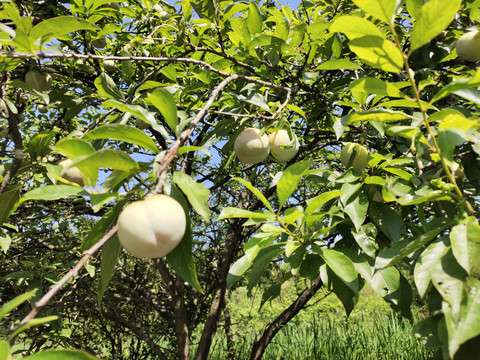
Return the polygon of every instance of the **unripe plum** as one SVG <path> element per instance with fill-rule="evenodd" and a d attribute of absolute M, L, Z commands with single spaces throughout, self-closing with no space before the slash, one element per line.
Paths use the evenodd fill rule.
<path fill-rule="evenodd" d="M 96 39 L 91 42 L 92 46 L 96 47 L 94 48 L 99 48 L 99 49 L 103 48 L 107 45 L 107 41 L 105 37 L 101 37 L 97 39 Z"/>
<path fill-rule="evenodd" d="M 155 195 L 145 200 L 133 202 L 123 209 L 118 219 L 118 238 L 123 247 L 133 256 L 141 258 L 156 258 L 165 256 L 173 250 L 181 241 L 186 231 L 186 216 L 183 207 L 174 199 L 165 195 Z"/>
<path fill-rule="evenodd" d="M 40 113 L 44 114 L 48 112 L 48 106 L 47 106 L 43 104 L 39 104 L 37 107 L 37 108 L 39 112 Z"/>
<path fill-rule="evenodd" d="M 110 73 L 115 71 L 116 67 L 115 62 L 114 60 L 105 60 L 103 64 L 103 68 L 106 72 Z"/>
<path fill-rule="evenodd" d="M 274 156 L 277 162 L 284 163 L 292 159 L 297 153 L 299 149 L 299 144 L 298 139 L 296 135 L 292 133 L 293 139 L 290 138 L 287 129 L 281 129 L 272 133 L 268 135 L 269 140 L 269 144 L 271 152 Z"/>
<path fill-rule="evenodd" d="M 25 83 L 31 87 L 32 88 L 40 92 L 44 92 L 50 90 L 52 83 L 52 77 L 47 73 L 43 74 L 38 71 L 34 70 L 31 70 L 26 73 L 25 78 Z"/>
<path fill-rule="evenodd" d="M 234 150 L 236 154 L 241 161 L 246 164 L 255 164 L 261 162 L 266 159 L 268 155 L 270 150 L 268 136 L 264 133 L 261 137 L 259 134 L 261 130 L 254 128 L 247 128 L 240 133 L 237 137 L 234 144 Z"/>
<path fill-rule="evenodd" d="M 73 167 L 66 169 L 65 168 L 69 166 L 72 162 L 72 160 L 68 159 L 66 159 L 60 162 L 59 161 L 59 165 L 63 166 L 64 168 L 61 173 L 60 176 L 65 179 L 69 181 L 77 184 L 81 186 L 84 186 L 84 176 L 82 172 L 77 168 Z"/>
<path fill-rule="evenodd" d="M 473 62 L 480 60 L 480 33 L 477 31 L 472 31 L 466 33 L 459 38 L 456 44 L 457 55 L 462 59 Z"/>
<path fill-rule="evenodd" d="M 354 169 L 360 170 L 366 168 L 368 163 L 368 150 L 363 146 L 359 144 L 355 143 L 344 143 L 343 147 L 340 154 L 340 159 L 344 167 L 348 166 L 351 158 L 355 155 L 355 157 L 351 165 Z"/>

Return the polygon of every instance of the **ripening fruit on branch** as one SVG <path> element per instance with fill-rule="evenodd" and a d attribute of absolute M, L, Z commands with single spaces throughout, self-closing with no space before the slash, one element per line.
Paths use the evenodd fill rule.
<path fill-rule="evenodd" d="M 48 112 L 48 106 L 47 106 L 43 104 L 39 104 L 37 107 L 38 112 L 44 114 Z"/>
<path fill-rule="evenodd" d="M 118 237 L 121 244 L 131 255 L 141 258 L 156 258 L 165 256 L 173 250 L 181 241 L 186 231 L 186 216 L 182 206 L 174 199 L 165 195 L 155 195 L 145 200 L 133 202 L 123 209 L 118 219 Z"/>
<path fill-rule="evenodd" d="M 97 39 L 96 39 L 91 42 L 91 45 L 95 47 L 96 48 L 102 49 L 103 47 L 104 49 L 107 44 L 107 41 L 105 37 L 101 37 Z"/>
<path fill-rule="evenodd" d="M 72 162 L 72 160 L 68 159 L 66 159 L 60 162 L 59 161 L 59 165 L 63 166 L 64 168 L 61 173 L 60 176 L 65 179 L 69 181 L 77 184 L 81 186 L 84 186 L 84 176 L 82 172 L 77 168 L 73 167 L 66 169 L 65 168 L 69 166 Z"/>
<path fill-rule="evenodd" d="M 32 88 L 40 92 L 46 92 L 46 91 L 50 90 L 52 83 L 52 77 L 47 73 L 42 73 L 38 71 L 34 70 L 31 70 L 26 73 L 25 78 L 25 83 L 28 85 Z"/>
<path fill-rule="evenodd" d="M 276 161 L 280 163 L 285 163 L 292 159 L 297 153 L 299 149 L 299 144 L 298 139 L 296 135 L 292 133 L 293 139 L 290 138 L 287 129 L 281 129 L 268 135 L 269 141 L 270 151 L 274 156 Z"/>
<path fill-rule="evenodd" d="M 116 10 L 120 10 L 120 4 L 116 2 L 109 2 L 111 3 L 104 4 L 103 7 L 108 8 L 110 8 Z"/>
<path fill-rule="evenodd" d="M 161 20 L 168 20 L 170 17 L 170 13 L 169 13 L 162 8 L 159 4 L 157 4 L 153 6 L 153 8 L 157 13 Z"/>
<path fill-rule="evenodd" d="M 346 167 L 350 166 L 356 169 L 360 170 L 366 168 L 368 163 L 368 150 L 363 146 L 359 144 L 355 143 L 344 143 L 343 147 L 340 154 L 340 159 L 343 166 Z"/>
<path fill-rule="evenodd" d="M 268 155 L 270 150 L 268 137 L 266 133 L 260 136 L 260 130 L 255 128 L 247 128 L 240 133 L 237 137 L 234 143 L 234 150 L 237 156 L 243 163 L 248 164 L 255 164 L 261 162 L 266 159 Z"/>
<path fill-rule="evenodd" d="M 105 60 L 103 63 L 103 69 L 108 73 L 114 72 L 116 68 L 115 61 L 113 60 Z"/>
<path fill-rule="evenodd" d="M 462 59 L 473 62 L 480 60 L 480 32 L 476 31 L 472 31 L 466 33 L 459 38 L 456 43 L 456 47 L 457 55 Z"/>

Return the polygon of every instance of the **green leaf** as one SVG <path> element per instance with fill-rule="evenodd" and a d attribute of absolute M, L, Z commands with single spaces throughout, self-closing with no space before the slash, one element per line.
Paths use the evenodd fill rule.
<path fill-rule="evenodd" d="M 0 320 L 2 320 L 5 316 L 6 315 L 15 309 L 24 302 L 32 298 L 35 294 L 37 290 L 35 290 L 37 289 L 30 291 L 23 294 L 19 295 L 13 299 L 4 304 L 0 309 Z"/>
<path fill-rule="evenodd" d="M 301 178 L 307 171 L 312 164 L 312 162 L 306 161 L 295 163 L 285 169 L 281 177 L 278 182 L 276 187 L 277 193 L 281 207 L 285 203 L 288 198 L 292 195 L 300 181 Z"/>
<path fill-rule="evenodd" d="M 83 241 L 80 248 L 84 251 L 88 249 L 99 241 L 104 235 L 117 219 L 125 204 L 127 200 L 126 198 L 120 198 L 117 202 L 99 221 L 95 223 L 93 227 L 90 232 Z"/>
<path fill-rule="evenodd" d="M 460 345 L 480 334 L 480 280 L 476 279 L 472 279 L 467 282 L 468 291 L 464 292 L 464 298 L 461 305 L 458 316 L 454 310 L 456 308 L 453 306 L 449 308 L 444 307 L 445 318 L 448 332 L 448 344 L 450 356 L 453 358 Z"/>
<path fill-rule="evenodd" d="M 353 263 L 347 256 L 342 253 L 338 252 L 334 250 L 321 248 L 322 247 L 315 246 L 315 250 L 325 261 L 328 267 L 357 295 L 359 291 L 358 274 Z"/>
<path fill-rule="evenodd" d="M 480 259 L 480 227 L 477 221 L 474 217 L 469 217 L 460 224 L 453 227 L 450 233 L 450 239 L 454 256 L 458 262 L 470 275 L 471 271 L 474 266 L 478 270 L 480 266 L 478 263 L 478 259 Z"/>
<path fill-rule="evenodd" d="M 276 219 L 274 213 L 259 210 L 254 212 L 234 207 L 228 207 L 223 209 L 217 219 L 220 220 L 232 218 L 243 218 L 262 219 L 266 221 L 275 221 Z"/>
<path fill-rule="evenodd" d="M 101 307 L 103 296 L 107 287 L 114 270 L 121 248 L 121 246 L 117 236 L 116 235 L 109 239 L 103 247 L 101 257 L 101 265 L 100 280 L 98 286 L 98 290 L 97 299 L 99 307 Z"/>
<path fill-rule="evenodd" d="M 358 37 L 350 41 L 349 44 L 350 49 L 365 63 L 373 67 L 384 71 L 397 73 L 401 71 L 403 67 L 403 56 L 399 49 L 391 42 L 382 37 L 369 35 L 369 36 Z"/>
<path fill-rule="evenodd" d="M 28 192 L 21 198 L 21 202 L 29 200 L 55 200 L 64 198 L 84 196 L 90 195 L 82 188 L 74 186 L 66 185 L 48 185 L 46 186 L 40 187 L 32 190 Z"/>
<path fill-rule="evenodd" d="M 37 39 L 42 37 L 42 42 L 46 42 L 52 38 L 57 38 L 64 35 L 77 31 L 82 30 L 99 30 L 98 26 L 95 25 L 87 21 L 79 19 L 78 17 L 70 16 L 60 16 L 47 19 L 42 21 L 37 25 L 32 28 L 29 35 L 33 39 Z"/>
<path fill-rule="evenodd" d="M 79 350 L 49 350 L 41 352 L 22 358 L 25 360 L 83 360 L 97 360 L 99 359 L 83 351 Z"/>
<path fill-rule="evenodd" d="M 5 340 L 1 340 L 0 343 L 0 360 L 7 360 L 11 359 L 10 354 L 10 347 L 9 342 Z"/>
<path fill-rule="evenodd" d="M 268 300 L 270 302 L 281 295 L 281 288 L 282 284 L 278 283 L 271 286 L 266 289 L 263 294 L 259 309 L 257 310 L 259 311 L 261 310 L 263 306 Z"/>
<path fill-rule="evenodd" d="M 376 202 L 372 202 L 369 207 L 369 211 L 368 213 L 377 227 L 392 241 L 397 241 L 403 238 L 406 232 L 406 227 L 401 216 L 394 210 L 389 206 L 385 204 Z"/>
<path fill-rule="evenodd" d="M 11 244 L 12 240 L 10 236 L 6 233 L 1 230 L 0 231 L 0 249 L 6 254 Z"/>
<path fill-rule="evenodd" d="M 391 22 L 397 6 L 398 6 L 398 1 L 390 0 L 352 0 L 356 5 L 368 14 L 369 14 L 387 23 Z"/>
<path fill-rule="evenodd" d="M 352 230 L 352 234 L 355 240 L 362 250 L 366 254 L 374 259 L 376 251 L 378 248 L 376 241 L 377 230 L 375 226 L 371 223 L 366 224 L 361 226 L 357 232 Z"/>
<path fill-rule="evenodd" d="M 235 177 L 231 179 L 238 181 L 247 187 L 270 211 L 270 212 L 274 213 L 273 209 L 265 196 L 256 188 L 248 181 L 241 178 L 240 178 Z"/>
<path fill-rule="evenodd" d="M 343 210 L 349 217 L 353 223 L 357 232 L 362 225 L 365 221 L 367 214 L 369 203 L 368 196 L 362 192 L 358 192 L 353 198 L 350 198 L 346 205 L 343 206 Z"/>
<path fill-rule="evenodd" d="M 314 213 L 326 203 L 331 200 L 343 194 L 345 194 L 345 192 L 340 190 L 333 190 L 331 191 L 325 192 L 319 195 L 314 198 L 309 202 L 308 201 L 308 206 L 306 207 L 305 212 L 306 215 Z"/>
<path fill-rule="evenodd" d="M 86 140 L 106 139 L 124 141 L 128 143 L 136 144 L 144 148 L 153 152 L 158 153 L 159 149 L 148 135 L 139 129 L 131 126 L 119 124 L 107 124 L 109 125 L 100 126 L 85 134 L 82 138 Z"/>
<path fill-rule="evenodd" d="M 155 115 L 142 106 L 138 105 L 134 105 L 121 103 L 111 100 L 108 100 L 103 103 L 103 107 L 108 108 L 115 108 L 124 113 L 128 113 L 135 117 L 140 119 L 148 124 L 152 125 L 156 124 Z"/>
<path fill-rule="evenodd" d="M 113 79 L 103 72 L 100 76 L 95 79 L 94 84 L 98 91 L 98 93 L 106 97 L 116 100 L 124 100 L 124 95 L 117 87 Z"/>
<path fill-rule="evenodd" d="M 198 280 L 193 255 L 193 240 L 191 219 L 189 215 L 189 209 L 188 204 L 182 193 L 180 191 L 176 186 L 172 186 L 170 196 L 179 202 L 182 206 L 185 212 L 187 220 L 186 232 L 182 240 L 176 248 L 165 257 L 168 263 L 181 278 L 192 286 L 199 292 L 203 294 L 201 286 Z"/>
<path fill-rule="evenodd" d="M 247 254 L 245 255 L 244 255 L 236 261 L 235 262 L 231 267 L 227 276 L 227 288 L 231 288 L 231 286 L 237 282 L 248 269 L 249 269 L 253 262 L 251 255 Z"/>
<path fill-rule="evenodd" d="M 55 145 L 55 150 L 67 156 L 68 158 L 73 159 L 83 155 L 89 155 L 95 152 L 94 147 L 89 143 L 81 139 L 71 138 L 65 138 L 58 141 Z"/>
<path fill-rule="evenodd" d="M 13 210 L 20 199 L 20 189 L 23 187 L 20 185 L 9 185 L 0 196 L 0 225 L 3 224 L 8 217 L 11 211 Z"/>
<path fill-rule="evenodd" d="M 200 18 L 204 18 L 214 22 L 215 18 L 215 12 L 214 1 L 210 0 L 199 0 L 197 1 L 189 1 L 189 3 L 193 8 Z"/>
<path fill-rule="evenodd" d="M 263 18 L 261 13 L 258 7 L 254 2 L 250 2 L 247 15 L 247 20 L 246 18 L 248 28 L 251 35 L 253 36 L 262 31 L 263 22 Z"/>
<path fill-rule="evenodd" d="M 447 28 L 452 21 L 459 10 L 462 0 L 451 0 L 447 1 L 441 0 L 431 0 L 423 5 L 418 15 L 414 24 L 411 37 L 411 50 L 417 49 L 426 44 Z"/>
<path fill-rule="evenodd" d="M 352 16 L 346 15 L 348 16 L 341 16 L 335 19 L 335 20 L 330 27 L 330 31 L 335 32 L 339 32 L 343 33 L 351 40 L 357 38 L 366 36 L 383 37 L 382 33 L 376 25 L 369 21 L 365 19 L 360 17 Z"/>
<path fill-rule="evenodd" d="M 463 285 L 467 275 L 465 271 L 454 258 L 452 251 L 448 251 L 441 259 L 439 262 L 435 263 L 433 268 L 431 269 L 432 281 L 433 284 L 444 300 L 458 311 L 462 299 L 463 289 Z"/>
<path fill-rule="evenodd" d="M 441 259 L 449 250 L 447 238 L 446 237 L 442 237 L 433 242 L 422 252 L 415 265 L 414 272 L 414 281 L 420 297 L 424 297 L 428 290 L 431 282 L 432 275 L 432 271 L 436 266 L 437 263 L 441 261 Z"/>
<path fill-rule="evenodd" d="M 406 95 L 399 90 L 397 86 L 388 82 L 375 78 L 366 77 L 368 78 L 362 78 L 354 81 L 349 84 L 349 90 L 357 92 L 362 92 L 370 95 L 371 94 L 381 95 L 391 97 L 406 97 Z"/>
<path fill-rule="evenodd" d="M 472 78 L 464 79 L 458 79 L 450 83 L 443 87 L 436 93 L 431 102 L 433 103 L 455 92 L 460 90 L 471 89 L 477 88 L 480 84 L 480 70 L 477 70 L 475 74 Z"/>
<path fill-rule="evenodd" d="M 12 339 L 16 337 L 19 333 L 23 332 L 28 329 L 35 326 L 42 325 L 49 322 L 54 321 L 58 319 L 58 316 L 54 315 L 56 316 L 49 316 L 40 318 L 36 318 L 29 320 L 25 323 L 21 325 L 14 331 L 10 335 L 10 339 Z"/>
<path fill-rule="evenodd" d="M 172 94 L 164 88 L 159 88 L 147 96 L 147 98 L 160 112 L 168 125 L 175 134 L 178 135 L 177 131 L 178 121 L 177 108 L 175 100 Z"/>
<path fill-rule="evenodd" d="M 208 222 L 210 218 L 210 210 L 208 204 L 208 200 L 210 195 L 210 191 L 202 184 L 198 183 L 190 176 L 182 172 L 175 171 L 172 179 L 187 197 L 194 210 L 206 221 Z"/>
<path fill-rule="evenodd" d="M 335 59 L 333 60 L 329 60 L 324 62 L 319 66 L 315 69 L 318 70 L 338 70 L 357 69 L 361 70 L 361 67 L 355 63 L 347 60 L 341 59 Z"/>
<path fill-rule="evenodd" d="M 371 286 L 373 290 L 383 297 L 388 295 L 397 291 L 400 286 L 400 274 L 395 267 L 389 267 L 376 271 L 373 277 L 372 276 Z"/>
<path fill-rule="evenodd" d="M 377 268 L 383 268 L 394 265 L 406 257 L 419 249 L 432 240 L 448 226 L 452 224 L 452 220 L 445 220 L 433 229 L 412 237 L 409 237 L 400 241 L 394 242 L 390 248 L 383 249 L 377 256 L 375 266 Z"/>
<path fill-rule="evenodd" d="M 101 168 L 99 167 L 110 168 L 120 170 L 128 172 L 136 172 L 139 168 L 139 167 L 136 161 L 123 151 L 119 150 L 106 149 L 104 150 L 99 150 L 92 154 L 79 157 L 74 160 L 70 166 L 88 166 L 94 168 Z"/>
<path fill-rule="evenodd" d="M 284 243 L 276 243 L 269 246 L 260 249 L 258 253 L 253 262 L 252 269 L 249 276 L 247 288 L 249 292 L 253 289 L 260 279 L 268 265 L 270 264 L 272 260 L 282 253 L 283 253 L 284 249 L 283 250 Z"/>

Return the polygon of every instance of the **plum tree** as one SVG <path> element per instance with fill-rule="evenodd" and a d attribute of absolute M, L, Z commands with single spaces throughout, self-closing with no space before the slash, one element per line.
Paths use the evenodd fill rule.
<path fill-rule="evenodd" d="M 118 237 L 121 244 L 131 255 L 141 258 L 156 258 L 165 256 L 169 253 L 177 246 L 184 236 L 186 228 L 186 218 L 185 213 L 181 205 L 174 199 L 165 195 L 155 195 L 145 200 L 133 202 L 123 209 L 118 219 Z"/>
<path fill-rule="evenodd" d="M 49 73 L 42 73 L 36 70 L 31 70 L 26 73 L 25 78 L 25 83 L 35 90 L 41 92 L 45 92 L 50 90 L 53 80 Z"/>
<path fill-rule="evenodd" d="M 368 154 L 368 150 L 363 146 L 359 144 L 355 143 L 345 143 L 340 153 L 340 158 L 342 165 L 346 167 L 349 166 L 359 170 L 363 169 L 367 166 Z"/>
<path fill-rule="evenodd" d="M 471 31 L 466 33 L 459 38 L 456 43 L 456 47 L 457 55 L 461 58 L 468 61 L 475 62 L 480 60 L 480 35 L 478 31 Z"/>
<path fill-rule="evenodd" d="M 255 164 L 260 162 L 266 159 L 268 155 L 270 150 L 268 137 L 266 133 L 260 134 L 260 130 L 255 128 L 247 128 L 240 133 L 237 137 L 234 144 L 234 150 L 237 156 L 243 163 L 248 164 Z"/>
<path fill-rule="evenodd" d="M 276 161 L 280 163 L 284 163 L 292 159 L 298 152 L 299 148 L 299 144 L 298 139 L 296 135 L 292 133 L 294 139 L 291 139 L 288 132 L 286 129 L 281 129 L 268 135 L 269 141 L 270 151 L 274 156 Z"/>
<path fill-rule="evenodd" d="M 58 163 L 60 165 L 64 167 L 60 175 L 63 178 L 69 181 L 77 184 L 81 186 L 84 186 L 84 175 L 78 168 L 74 167 L 67 168 L 72 163 L 72 159 L 65 159 Z"/>

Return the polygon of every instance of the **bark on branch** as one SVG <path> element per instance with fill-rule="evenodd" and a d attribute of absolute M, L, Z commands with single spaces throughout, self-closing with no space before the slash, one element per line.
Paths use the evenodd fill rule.
<path fill-rule="evenodd" d="M 260 339 L 254 342 L 251 353 L 250 360 L 260 360 L 262 357 L 268 345 L 277 333 L 299 312 L 304 308 L 307 303 L 313 296 L 323 285 L 320 275 L 317 275 L 310 288 L 306 288 L 291 305 L 280 314 L 266 329 Z"/>

